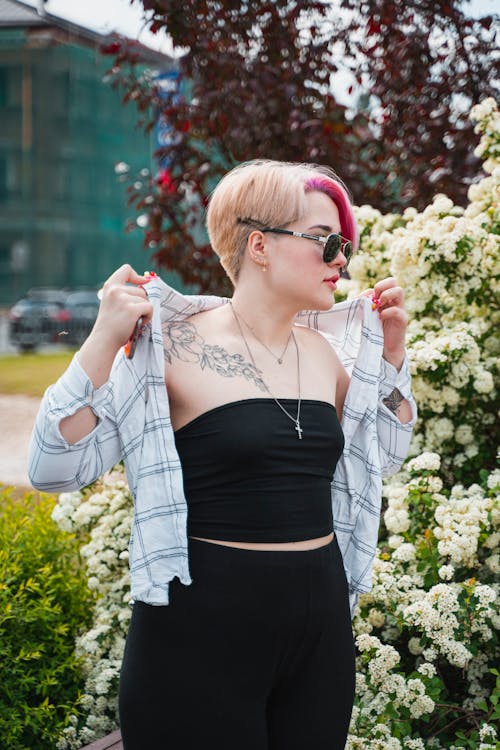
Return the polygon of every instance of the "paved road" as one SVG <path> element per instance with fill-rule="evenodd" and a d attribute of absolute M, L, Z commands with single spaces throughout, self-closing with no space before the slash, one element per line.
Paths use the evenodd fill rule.
<path fill-rule="evenodd" d="M 30 484 L 27 475 L 27 457 L 29 440 L 40 401 L 39 398 L 17 395 L 0 395 L 0 484 L 20 486 L 29 488 Z M 18 354 L 18 350 L 10 344 L 8 334 L 8 318 L 6 309 L 0 309 L 0 369 L 2 355 Z M 37 353 L 60 351 L 62 346 L 55 344 L 49 344 L 38 348 Z"/>
<path fill-rule="evenodd" d="M 27 474 L 27 460 L 29 440 L 40 401 L 39 398 L 17 395 L 0 395 L 0 484 L 25 487 L 29 488 L 30 484 Z"/>

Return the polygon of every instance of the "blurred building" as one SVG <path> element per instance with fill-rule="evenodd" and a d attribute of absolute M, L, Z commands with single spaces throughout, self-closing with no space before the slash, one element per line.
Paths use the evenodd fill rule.
<path fill-rule="evenodd" d="M 134 213 L 126 204 L 125 187 L 117 181 L 114 167 L 117 162 L 126 161 L 133 172 L 152 165 L 152 152 L 156 145 L 136 125 L 138 114 L 134 104 L 123 106 L 121 94 L 102 81 L 114 58 L 101 56 L 99 49 L 109 38 L 44 12 L 42 1 L 38 10 L 17 0 L 0 0 L 0 305 L 9 305 L 34 285 L 71 287 L 99 285 L 120 263 L 129 262 L 140 272 L 152 266 L 142 244 L 142 231 L 124 233 L 126 218 Z M 144 66 L 167 73 L 174 68 L 172 59 L 138 44 L 138 51 Z"/>

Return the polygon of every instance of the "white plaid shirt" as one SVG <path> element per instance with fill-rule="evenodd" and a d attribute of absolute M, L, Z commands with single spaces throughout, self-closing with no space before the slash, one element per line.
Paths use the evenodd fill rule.
<path fill-rule="evenodd" d="M 43 491 L 70 491 L 88 485 L 123 458 L 129 484 L 134 500 L 134 516 L 130 547 L 131 597 L 157 606 L 169 603 L 169 583 L 176 575 L 184 585 L 192 583 L 188 564 L 187 505 L 183 488 L 182 470 L 171 423 L 168 396 L 165 384 L 162 322 L 185 319 L 194 314 L 226 303 L 227 299 L 214 296 L 183 296 L 156 277 L 144 286 L 154 307 L 150 337 L 141 337 L 133 360 L 126 359 L 122 350 L 117 354 L 108 382 L 96 389 L 78 362 L 78 352 L 58 382 L 46 389 L 32 435 L 29 454 L 29 474 L 32 485 Z M 299 313 L 297 322 L 320 331 L 334 347 L 351 376 L 343 410 L 342 423 L 346 446 L 336 468 L 331 487 L 334 528 L 342 554 L 350 593 L 350 607 L 353 616 L 359 594 L 371 590 L 371 573 L 378 540 L 382 477 L 396 472 L 406 457 L 416 415 L 416 407 L 410 389 L 410 378 L 407 358 L 399 372 L 382 358 L 383 338 L 381 322 L 369 298 L 363 297 L 353 301 L 336 304 L 328 311 Z M 89 405 L 98 417 L 98 423 L 92 432 L 73 445 L 68 444 L 59 431 L 60 420 Z M 396 387 L 411 404 L 413 415 L 409 423 L 403 425 L 381 401 Z"/>

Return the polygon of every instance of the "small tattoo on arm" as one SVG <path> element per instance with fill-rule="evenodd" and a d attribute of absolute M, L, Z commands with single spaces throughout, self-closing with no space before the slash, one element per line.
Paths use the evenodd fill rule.
<path fill-rule="evenodd" d="M 399 408 L 404 400 L 403 396 L 397 388 L 394 388 L 391 394 L 387 397 L 382 399 L 383 402 L 387 407 L 392 412 L 397 415 Z"/>
<path fill-rule="evenodd" d="M 261 376 L 261 371 L 239 354 L 230 354 L 221 346 L 207 344 L 197 331 L 194 325 L 186 321 L 163 323 L 162 327 L 164 347 L 164 359 L 171 365 L 174 358 L 187 362 L 198 363 L 202 369 L 208 368 L 224 377 L 235 377 L 242 376 L 255 383 L 260 390 L 267 391 L 266 386 Z"/>

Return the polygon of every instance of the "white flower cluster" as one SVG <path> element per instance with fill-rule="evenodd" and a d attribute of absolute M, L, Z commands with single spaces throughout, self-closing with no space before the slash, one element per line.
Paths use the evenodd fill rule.
<path fill-rule="evenodd" d="M 83 493 L 79 491 L 74 492 L 61 493 L 52 513 L 52 518 L 62 530 L 69 532 L 75 531 L 77 527 L 74 521 L 74 516 L 82 501 L 83 497 Z"/>
<path fill-rule="evenodd" d="M 465 209 L 456 205 L 445 195 L 439 193 L 421 213 L 407 208 L 402 215 L 384 215 L 368 206 L 361 206 L 356 212 L 361 238 L 360 248 L 352 260 L 349 269 L 351 280 L 342 284 L 343 290 L 350 299 L 385 276 L 392 275 L 405 290 L 406 305 L 410 318 L 407 336 L 407 348 L 412 368 L 414 396 L 424 418 L 417 423 L 412 454 L 424 451 L 441 451 L 448 476 L 467 476 L 468 467 L 480 461 L 483 453 L 491 454 L 490 430 L 483 429 L 494 422 L 492 407 L 498 370 L 500 341 L 494 334 L 500 324 L 497 301 L 500 291 L 500 241 L 497 233 L 500 220 L 500 115 L 493 99 L 488 99 L 472 110 L 471 117 L 478 121 L 475 131 L 484 134 L 476 153 L 488 157 L 485 167 L 490 176 L 471 186 L 468 195 L 470 203 Z"/>
<path fill-rule="evenodd" d="M 363 731 L 361 735 L 350 734 L 348 738 L 345 750 L 444 750 L 443 746 L 436 740 L 423 740 L 419 738 L 412 739 L 407 737 L 400 739 L 390 735 L 388 727 L 381 723 L 379 723 L 367 732 Z"/>
<path fill-rule="evenodd" d="M 435 519 L 437 523 L 433 530 L 434 535 L 438 540 L 439 555 L 448 559 L 446 564 L 471 568 L 478 566 L 477 555 L 481 536 L 488 536 L 483 545 L 491 550 L 497 548 L 500 537 L 500 513 L 499 498 L 485 493 L 479 485 L 475 484 L 466 489 L 461 485 L 455 485 L 452 489 L 449 497 L 440 496 L 440 501 L 435 510 Z"/>
<path fill-rule="evenodd" d="M 486 172 L 491 173 L 499 163 L 500 159 L 500 114 L 496 103 L 494 99 L 491 97 L 484 100 L 472 108 L 470 115 L 470 119 L 477 122 L 475 129 L 475 133 L 483 133 L 480 141 L 473 154 L 479 158 L 486 156 L 488 157 L 482 166 Z"/>
<path fill-rule="evenodd" d="M 417 457 L 409 461 L 406 466 L 407 471 L 411 472 L 432 471 L 439 471 L 441 464 L 441 459 L 440 454 L 426 451 L 428 452 L 423 452 Z"/>
<path fill-rule="evenodd" d="M 407 738 L 402 742 L 391 735 L 390 728 L 386 725 L 380 723 L 380 716 L 390 713 L 398 715 L 400 719 L 407 718 L 420 719 L 433 711 L 435 704 L 426 691 L 425 680 L 427 676 L 422 671 L 423 679 L 413 677 L 407 678 L 400 672 L 395 670 L 400 661 L 400 656 L 396 649 L 389 645 L 383 644 L 377 637 L 362 633 L 356 637 L 356 644 L 360 654 L 359 660 L 361 667 L 357 673 L 356 692 L 358 700 L 352 715 L 347 748 L 385 748 L 389 747 L 400 750 L 404 748 L 424 748 L 422 740 Z M 362 735 L 358 737 L 358 726 L 362 731 Z M 363 672 L 363 663 L 367 665 Z"/>
<path fill-rule="evenodd" d="M 453 666 L 465 668 L 474 655 L 466 644 L 470 645 L 471 636 L 478 632 L 479 641 L 487 642 L 494 635 L 488 623 L 500 621 L 497 608 L 491 606 L 497 599 L 496 593 L 491 587 L 476 585 L 473 592 L 473 597 L 476 602 L 476 606 L 465 611 L 459 599 L 459 595 L 465 585 L 453 583 L 442 583 L 434 586 L 416 601 L 405 608 L 402 614 L 406 623 L 422 631 L 425 642 L 429 645 L 424 648 L 422 653 L 429 662 L 434 662 L 440 655 Z"/>
<path fill-rule="evenodd" d="M 491 472 L 484 483 L 485 489 L 476 484 L 466 488 L 461 484 L 445 489 L 441 478 L 433 473 L 439 470 L 442 457 L 437 453 L 425 452 L 408 462 L 403 473 L 385 482 L 384 489 L 387 507 L 384 513 L 386 536 L 381 538 L 378 553 L 374 561 L 371 591 L 360 596 L 360 609 L 352 622 L 358 649 L 371 659 L 358 665 L 358 684 L 356 712 L 351 726 L 350 747 L 406 747 L 402 740 L 392 737 L 390 719 L 385 719 L 387 737 L 372 733 L 370 719 L 380 710 L 385 718 L 390 715 L 390 702 L 385 712 L 382 703 L 386 694 L 379 684 L 387 674 L 387 685 L 402 685 L 401 680 L 392 676 L 400 663 L 400 646 L 415 659 L 415 670 L 420 676 L 429 698 L 428 685 L 442 682 L 442 673 L 454 668 L 466 677 L 467 688 L 462 701 L 462 709 L 477 716 L 478 702 L 489 699 L 489 667 L 500 659 L 500 650 L 494 633 L 500 628 L 500 590 L 492 563 L 500 541 L 500 509 L 499 505 L 500 471 Z M 423 742 L 424 747 L 442 747 L 434 738 L 419 739 L 412 736 L 411 741 Z M 400 717 L 402 709 L 398 707 L 396 714 Z"/>
<path fill-rule="evenodd" d="M 424 585 L 424 577 L 417 569 L 417 562 L 414 544 L 403 543 L 404 557 L 410 556 L 410 562 L 393 559 L 381 559 L 390 557 L 389 553 L 382 553 L 375 557 L 372 574 L 372 587 L 371 591 L 362 595 L 359 602 L 363 612 L 363 617 L 354 617 L 353 628 L 357 635 L 370 633 L 376 628 L 383 628 L 382 635 L 389 641 L 394 641 L 400 636 L 400 630 L 392 625 L 405 607 L 415 600 L 415 592 L 421 592 Z M 397 555 L 399 548 L 393 553 Z"/>
<path fill-rule="evenodd" d="M 466 674 L 469 685 L 469 696 L 464 702 L 464 706 L 473 712 L 476 707 L 478 700 L 483 700 L 489 698 L 490 694 L 490 690 L 485 683 L 485 676 L 487 676 L 489 669 L 488 656 L 484 652 L 480 652 L 470 660 L 466 668 Z"/>
<path fill-rule="evenodd" d="M 94 589 L 98 596 L 91 629 L 76 640 L 76 654 L 83 658 L 85 678 L 84 694 L 81 700 L 81 708 L 86 717 L 84 725 L 79 727 L 76 722 L 65 730 L 56 750 L 75 750 L 115 729 L 117 722 L 117 684 L 131 611 L 128 605 L 130 594 L 130 580 L 128 566 L 128 548 L 133 512 L 132 501 L 122 468 L 117 467 L 114 471 L 103 476 L 102 480 L 87 493 L 61 493 L 52 516 L 62 529 L 86 535 L 88 540 L 81 548 L 81 554 L 86 562 L 89 588 Z"/>
<path fill-rule="evenodd" d="M 353 296 L 366 286 L 370 287 L 381 278 L 390 275 L 390 256 L 389 251 L 392 241 L 392 232 L 401 222 L 401 217 L 396 214 L 384 215 L 379 211 L 366 204 L 354 209 L 357 223 L 360 229 L 360 244 L 362 251 L 355 254 L 350 263 L 349 269 L 350 277 L 356 282 L 345 288 L 349 291 L 349 297 Z"/>

